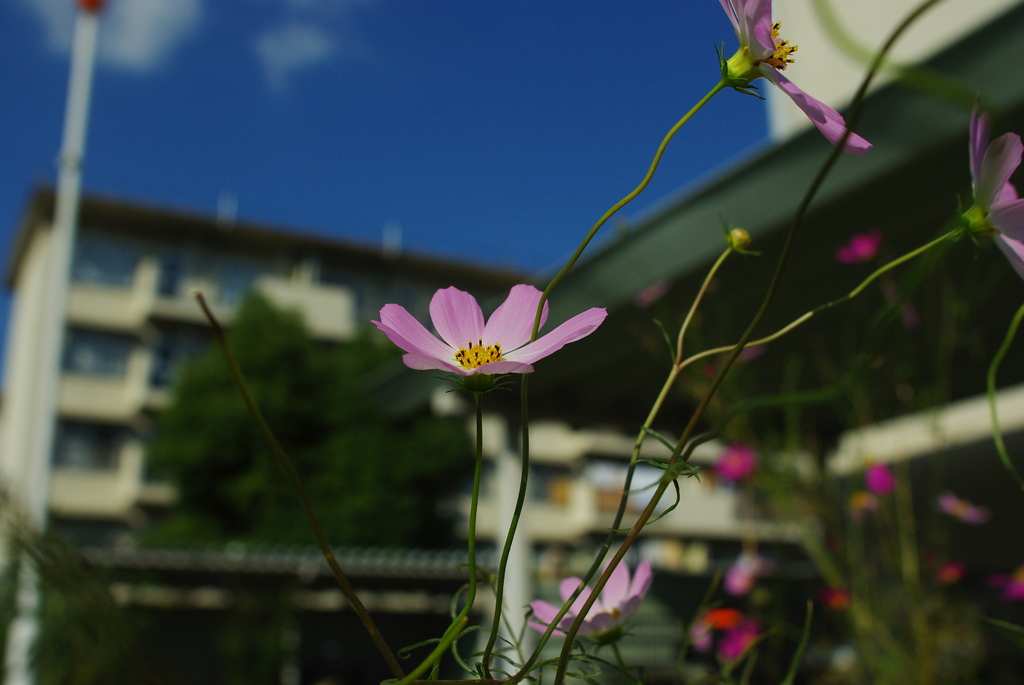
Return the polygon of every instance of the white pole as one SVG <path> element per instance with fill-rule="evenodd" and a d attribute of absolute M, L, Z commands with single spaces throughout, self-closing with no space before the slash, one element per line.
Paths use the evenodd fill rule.
<path fill-rule="evenodd" d="M 81 186 L 81 170 L 97 41 L 99 3 L 81 1 L 75 25 L 62 145 L 58 165 L 58 179 L 54 219 L 50 236 L 45 305 L 37 361 L 35 394 L 29 426 L 28 466 L 20 497 L 30 534 L 41 533 L 45 525 L 48 509 L 49 481 L 58 406 L 58 395 L 68 293 L 69 272 L 78 217 Z M 38 630 L 39 589 L 37 574 L 30 560 L 23 556 L 21 560 L 15 617 L 9 629 L 4 683 L 8 685 L 32 685 L 36 680 L 30 659 Z"/>

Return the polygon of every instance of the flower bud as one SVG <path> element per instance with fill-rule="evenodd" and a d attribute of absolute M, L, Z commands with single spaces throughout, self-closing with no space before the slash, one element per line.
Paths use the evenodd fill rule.
<path fill-rule="evenodd" d="M 731 249 L 739 251 L 744 249 L 749 246 L 751 239 L 748 231 L 741 228 L 733 228 L 728 235 L 728 244 Z"/>

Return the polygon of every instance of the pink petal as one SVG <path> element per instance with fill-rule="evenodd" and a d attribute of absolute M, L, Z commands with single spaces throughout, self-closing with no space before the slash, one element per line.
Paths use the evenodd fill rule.
<path fill-rule="evenodd" d="M 600 595 L 600 603 L 603 609 L 607 611 L 620 607 L 625 601 L 628 595 L 630 583 L 630 574 L 628 568 L 625 563 L 619 562 L 613 570 Z"/>
<path fill-rule="evenodd" d="M 403 362 L 408 367 L 414 370 L 428 370 L 433 369 L 447 371 L 457 373 L 461 375 L 469 375 L 465 369 L 445 362 L 436 358 L 415 353 L 403 354 Z"/>
<path fill-rule="evenodd" d="M 988 146 L 989 136 L 990 120 L 986 113 L 979 113 L 979 104 L 976 103 L 973 109 L 970 124 L 969 143 L 970 169 L 976 197 L 978 195 L 977 188 L 977 182 L 981 175 L 981 164 Z"/>
<path fill-rule="evenodd" d="M 995 240 L 996 244 L 1007 258 L 1014 269 L 1023 280 L 1024 278 L 1024 243 L 1007 237 L 1002 235 L 998 235 Z"/>
<path fill-rule="evenodd" d="M 629 593 L 630 598 L 643 598 L 649 591 L 653 581 L 653 575 L 650 563 L 646 559 L 639 563 L 634 571 Z"/>
<path fill-rule="evenodd" d="M 775 42 L 771 35 L 772 19 L 772 13 L 771 0 L 746 0 L 742 11 L 743 15 L 741 21 L 746 27 L 747 44 L 753 50 L 755 59 L 761 59 L 775 52 Z"/>
<path fill-rule="evenodd" d="M 437 290 L 431 300 L 429 308 L 432 322 L 440 337 L 454 349 L 465 347 L 469 341 L 475 342 L 483 336 L 484 321 L 482 312 L 475 298 L 471 295 L 454 287 Z"/>
<path fill-rule="evenodd" d="M 1019 240 L 1024 240 L 1024 199 L 1019 199 L 1006 202 L 998 203 L 990 207 L 988 218 L 992 225 L 1001 233 L 1012 239 Z"/>
<path fill-rule="evenodd" d="M 487 344 L 499 343 L 504 351 L 513 351 L 528 342 L 531 336 L 538 303 L 542 295 L 541 291 L 529 285 L 516 285 L 511 290 L 508 297 L 493 313 L 484 327 L 483 337 Z M 546 321 L 549 308 L 545 301 L 540 321 L 540 327 Z"/>
<path fill-rule="evenodd" d="M 495 374 L 520 373 L 531 373 L 535 370 L 532 365 L 518 361 L 504 360 L 485 364 L 472 370 L 464 370 L 467 376 L 474 373 Z"/>
<path fill-rule="evenodd" d="M 983 156 L 978 174 L 975 178 L 975 201 L 979 203 L 984 207 L 991 208 L 1000 197 L 1010 177 L 1020 164 L 1024 147 L 1019 136 L 1013 133 L 1007 133 L 993 141 L 988 147 Z"/>
<path fill-rule="evenodd" d="M 719 0 L 722 7 L 733 26 L 738 38 L 741 36 L 739 24 L 737 22 L 735 11 L 730 0 Z"/>
<path fill-rule="evenodd" d="M 846 131 L 845 121 L 841 115 L 832 108 L 808 95 L 774 68 L 767 65 L 761 65 L 761 71 L 764 77 L 786 93 L 831 143 L 837 144 Z M 864 155 L 873 145 L 858 135 L 851 132 L 844 146 L 844 151 L 858 155 Z"/>
<path fill-rule="evenodd" d="M 396 304 L 386 304 L 380 311 L 381 321 L 372 322 L 383 331 L 394 344 L 405 351 L 440 360 L 454 359 L 452 350 L 433 335 L 418 321 L 402 307 Z"/>
<path fill-rule="evenodd" d="M 553 622 L 558 613 L 559 608 L 548 602 L 543 600 L 533 600 L 529 605 L 536 619 L 544 624 L 544 629 Z"/>
<path fill-rule="evenodd" d="M 508 360 L 532 363 L 553 353 L 565 345 L 578 340 L 590 334 L 603 322 L 607 315 L 606 309 L 600 308 L 593 308 L 573 317 L 537 340 L 503 356 Z"/>
<path fill-rule="evenodd" d="M 578 634 L 585 635 L 590 635 L 607 631 L 620 624 L 621 620 L 616 618 L 609 613 L 601 612 L 585 619 L 581 626 Z"/>
<path fill-rule="evenodd" d="M 581 584 L 582 580 L 577 577 L 571 577 L 561 580 L 559 586 L 559 594 L 563 602 L 567 601 Z M 586 586 L 577 601 L 578 603 L 580 598 L 589 597 L 591 590 L 589 586 Z"/>

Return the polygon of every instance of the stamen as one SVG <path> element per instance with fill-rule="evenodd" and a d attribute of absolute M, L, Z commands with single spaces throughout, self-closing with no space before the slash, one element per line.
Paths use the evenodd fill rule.
<path fill-rule="evenodd" d="M 771 36 L 776 49 L 773 54 L 758 61 L 758 62 L 767 64 L 781 71 L 785 70 L 787 65 L 796 62 L 791 56 L 798 50 L 798 45 L 790 45 L 788 41 L 780 38 L 781 22 L 776 22 L 772 25 L 771 32 Z"/>
<path fill-rule="evenodd" d="M 502 361 L 501 351 L 501 347 L 499 343 L 485 346 L 481 337 L 475 344 L 472 340 L 467 341 L 466 347 L 460 347 L 458 351 L 454 354 L 456 360 L 463 368 L 470 369 L 474 369 L 491 362 Z"/>

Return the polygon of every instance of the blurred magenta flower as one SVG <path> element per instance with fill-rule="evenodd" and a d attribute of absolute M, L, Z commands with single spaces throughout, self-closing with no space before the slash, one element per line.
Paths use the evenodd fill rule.
<path fill-rule="evenodd" d="M 622 622 L 636 611 L 642 599 L 650 589 L 653 579 L 650 565 L 645 559 L 637 565 L 631 580 L 629 571 L 625 564 L 620 564 L 615 567 L 600 595 L 581 625 L 578 634 L 604 644 L 620 638 Z M 535 600 L 529 604 L 536 621 L 531 621 L 530 626 L 541 632 L 545 632 L 561 608 L 543 600 Z M 592 593 L 592 589 L 587 585 L 558 624 L 554 634 L 564 636 L 581 609 Z M 558 591 L 564 603 L 582 583 L 580 578 L 572 577 L 561 580 Z"/>
<path fill-rule="evenodd" d="M 757 451 L 751 447 L 735 443 L 728 447 L 715 464 L 713 468 L 718 477 L 725 481 L 734 483 L 739 482 L 747 478 L 757 469 L 758 463 Z"/>
<path fill-rule="evenodd" d="M 731 630 L 741 625 L 745 619 L 743 613 L 733 608 L 715 608 L 707 611 L 695 621 L 690 631 L 691 644 L 697 651 L 708 652 L 712 648 L 713 631 Z"/>
<path fill-rule="evenodd" d="M 962 216 L 970 233 L 996 233 L 996 243 L 1020 276 L 1024 278 L 1024 237 L 1024 199 L 1019 199 L 1015 188 L 1009 179 L 1020 164 L 1024 149 L 1019 135 L 1009 132 L 989 143 L 991 122 L 987 114 L 979 112 L 979 107 L 976 103 L 971 118 L 969 140 L 970 165 L 974 203 Z"/>
<path fill-rule="evenodd" d="M 735 560 L 727 572 L 723 581 L 723 587 L 730 595 L 739 596 L 748 594 L 752 588 L 757 578 L 767 567 L 766 561 L 758 555 L 743 552 Z"/>
<path fill-rule="evenodd" d="M 939 494 L 937 498 L 937 504 L 939 509 L 965 523 L 973 525 L 983 524 L 989 520 L 991 512 L 988 508 L 974 504 L 958 497 L 952 492 L 946 491 Z"/>
<path fill-rule="evenodd" d="M 649 307 L 661 298 L 670 290 L 671 286 L 670 282 L 665 279 L 659 279 L 636 294 L 633 299 L 633 305 L 641 310 Z"/>
<path fill-rule="evenodd" d="M 720 658 L 726 661 L 734 661 L 739 659 L 752 647 L 763 632 L 760 622 L 751 618 L 746 618 L 737 626 L 724 632 L 718 646 L 717 653 Z"/>
<path fill-rule="evenodd" d="M 793 101 L 832 144 L 837 144 L 846 131 L 845 119 L 832 108 L 808 95 L 780 73 L 793 61 L 792 55 L 798 48 L 779 37 L 780 22 L 772 23 L 772 0 L 719 0 L 732 24 L 740 45 L 738 51 L 726 61 L 723 70 L 732 87 L 745 91 L 752 81 L 763 77 L 784 92 Z M 844 151 L 863 156 L 872 145 L 861 137 L 851 132 L 844 146 Z"/>
<path fill-rule="evenodd" d="M 935 578 L 936 583 L 940 585 L 950 585 L 959 582 L 962 578 L 966 571 L 966 564 L 959 561 L 949 561 L 940 565 L 936 571 Z"/>
<path fill-rule="evenodd" d="M 872 260 L 876 255 L 883 241 L 883 234 L 877 229 L 872 229 L 864 233 L 853 235 L 847 244 L 842 246 L 836 250 L 835 257 L 840 263 L 851 264 L 866 262 Z"/>
<path fill-rule="evenodd" d="M 863 520 L 867 512 L 873 512 L 878 510 L 879 504 L 877 497 L 872 493 L 862 490 L 858 490 L 853 493 L 850 498 L 850 505 L 852 518 L 858 522 Z"/>
<path fill-rule="evenodd" d="M 850 607 L 851 599 L 850 591 L 845 588 L 835 587 L 825 587 L 820 591 L 819 598 L 823 606 L 827 609 L 833 611 L 842 611 Z"/>
<path fill-rule="evenodd" d="M 1002 588 L 1002 596 L 1005 601 L 1024 601 L 1024 564 L 1016 568 L 1012 574 L 1008 575 L 993 575 L 989 577 L 988 581 L 991 586 Z"/>
<path fill-rule="evenodd" d="M 883 464 L 870 464 L 865 472 L 865 486 L 870 493 L 877 495 L 886 495 L 892 492 L 895 488 L 896 480 L 889 467 Z"/>
<path fill-rule="evenodd" d="M 566 344 L 579 340 L 594 331 L 607 316 L 604 308 L 593 308 L 575 316 L 533 342 L 529 342 L 541 292 L 531 285 L 515 285 L 505 300 L 485 323 L 481 308 L 471 295 L 454 287 L 438 290 L 431 299 L 429 310 L 432 322 L 440 338 L 434 336 L 402 307 L 396 304 L 386 304 L 380 311 L 380 321 L 372 321 L 394 343 L 406 352 L 402 360 L 410 368 L 418 370 L 437 369 L 467 376 L 479 374 L 529 373 L 533 371 L 533 363 L 555 352 Z M 542 327 L 547 317 L 548 307 L 545 303 L 540 323 Z"/>

